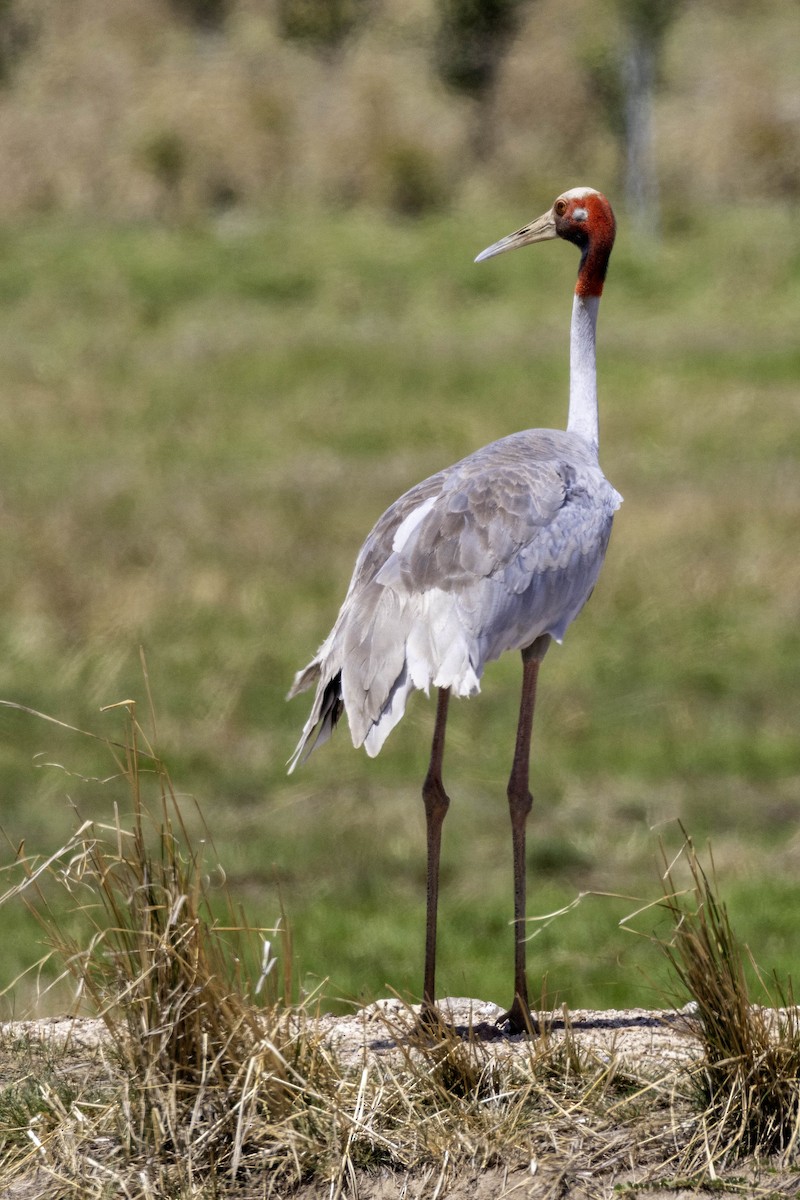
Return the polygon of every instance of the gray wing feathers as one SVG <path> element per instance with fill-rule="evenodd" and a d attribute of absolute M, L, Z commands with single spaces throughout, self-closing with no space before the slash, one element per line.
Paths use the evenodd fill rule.
<path fill-rule="evenodd" d="M 375 755 L 403 713 L 409 692 L 415 688 L 450 687 L 459 696 L 477 692 L 484 665 L 507 650 L 522 648 L 546 632 L 559 641 L 592 592 L 605 554 L 613 516 L 622 499 L 606 481 L 588 444 L 575 434 L 535 430 L 502 439 L 411 489 L 382 515 L 361 549 L 344 604 L 330 635 L 308 667 L 297 675 L 290 696 L 318 682 L 314 705 L 291 767 L 330 733 L 344 705 L 354 744 Z"/>
<path fill-rule="evenodd" d="M 440 491 L 435 503 L 409 533 L 399 550 L 391 552 L 377 573 L 378 582 L 412 591 L 435 587 L 450 590 L 467 587 L 477 579 L 488 578 L 510 561 L 535 535 L 537 531 L 548 524 L 565 502 L 565 485 L 554 464 L 505 462 L 501 475 L 484 473 L 492 466 L 477 455 L 446 476 L 439 484 Z"/>

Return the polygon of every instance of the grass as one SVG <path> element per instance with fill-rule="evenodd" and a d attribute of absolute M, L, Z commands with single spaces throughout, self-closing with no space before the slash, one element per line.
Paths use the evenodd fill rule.
<path fill-rule="evenodd" d="M 703 1106 L 702 1128 L 686 1155 L 699 1163 L 723 1163 L 747 1155 L 792 1157 L 800 1130 L 800 1015 L 790 990 L 775 977 L 771 984 L 761 984 L 770 1006 L 752 1004 L 744 967 L 745 958 L 714 880 L 705 870 L 689 838 L 684 849 L 691 879 L 690 904 L 686 906 L 685 895 L 675 889 L 675 865 L 665 863 L 666 905 L 674 922 L 674 936 L 665 949 L 678 981 L 694 999 L 705 1050 L 704 1060 L 692 1075 Z"/>
<path fill-rule="evenodd" d="M 215 894 L 226 889 L 208 875 L 214 849 L 206 838 L 195 844 L 189 837 L 168 775 L 137 721 L 134 704 L 128 701 L 124 742 L 105 742 L 114 762 L 119 802 L 113 825 L 84 822 L 55 858 L 42 862 L 21 854 L 22 879 L 17 886 L 65 972 L 73 977 L 84 1004 L 106 1024 L 105 1103 L 93 1102 L 84 1091 L 53 1085 L 41 1069 L 5 1088 L 0 1105 L 0 1125 L 7 1150 L 21 1140 L 24 1153 L 11 1154 L 13 1178 L 30 1158 L 29 1137 L 47 1169 L 72 1189 L 83 1185 L 88 1168 L 90 1194 L 103 1195 L 115 1177 L 127 1195 L 130 1178 L 151 1176 L 143 1194 L 161 1195 L 192 1184 L 193 1177 L 235 1176 L 253 1149 L 251 1127 L 266 1130 L 258 1144 L 258 1164 L 294 1181 L 295 1148 L 274 1137 L 293 1108 L 298 1089 L 298 1058 L 311 1065 L 316 1051 L 306 1047 L 302 1016 L 290 1014 L 280 987 L 290 972 L 290 946 L 285 934 L 279 939 L 281 966 L 273 948 L 275 931 L 256 930 L 239 921 L 229 896 L 227 924 L 213 916 Z M 82 929 L 77 938 L 52 901 L 54 889 L 65 893 Z M 87 1153 L 86 1135 L 105 1144 L 109 1162 L 74 1168 Z"/>
<path fill-rule="evenodd" d="M 287 685 L 330 628 L 360 542 L 378 513 L 406 486 L 489 439 L 525 425 L 564 423 L 567 323 L 575 260 L 567 247 L 551 245 L 476 268 L 474 252 L 545 207 L 551 196 L 534 196 L 529 212 L 463 211 L 409 225 L 365 213 L 288 215 L 180 229 L 25 223 L 2 230 L 0 432 L 4 517 L 0 531 L 0 696 L 105 733 L 116 718 L 97 709 L 128 696 L 145 703 L 138 647 L 144 646 L 160 717 L 154 736 L 187 791 L 202 800 L 231 889 L 261 926 L 273 926 L 284 902 L 295 938 L 297 992 L 325 983 L 326 1002 L 419 993 L 424 901 L 424 836 L 419 791 L 433 712 L 420 696 L 378 760 L 353 753 L 344 730 L 290 780 L 283 771 L 305 716 L 305 703 L 284 704 Z M 800 281 L 790 212 L 731 211 L 687 214 L 657 248 L 631 242 L 623 218 L 600 320 L 603 466 L 625 498 L 597 594 L 544 669 L 535 731 L 530 910 L 541 915 L 586 897 L 531 942 L 532 988 L 546 972 L 549 999 L 577 1006 L 661 1002 L 667 973 L 644 939 L 628 937 L 618 922 L 658 889 L 658 836 L 680 842 L 678 819 L 700 840 L 711 833 L 731 919 L 761 961 L 785 974 L 794 959 L 797 858 L 798 565 L 794 548 L 798 502 L 797 323 Z M 509 1001 L 511 881 L 505 791 L 519 672 L 510 659 L 488 669 L 482 696 L 452 712 L 446 771 L 453 804 L 444 832 L 440 972 L 442 991 Z M 102 748 L 10 709 L 0 711 L 1 820 L 11 845 L 46 855 L 74 826 L 73 805 L 88 819 L 110 821 L 114 805 Z M 39 956 L 29 918 L 8 908 L 0 973 L 7 983 Z M 42 997 L 43 981 L 16 988 L 12 1011 L 64 1007 L 64 991 Z"/>
<path fill-rule="evenodd" d="M 402 1005 L 383 1011 L 351 1035 L 350 1053 L 308 1004 L 290 1005 L 291 948 L 284 936 L 276 951 L 259 952 L 263 934 L 233 912 L 225 925 L 214 917 L 213 846 L 192 840 L 173 784 L 128 702 L 123 740 L 104 743 L 116 769 L 114 825 L 84 822 L 63 847 L 45 862 L 21 854 L 17 885 L 65 971 L 74 977 L 106 1031 L 92 1046 L 80 1024 L 60 1043 L 43 1028 L 32 1034 L 6 1028 L 0 1038 L 0 1188 L 95 1200 L 119 1194 L 145 1200 L 293 1195 L 368 1195 L 376 1177 L 403 1190 L 419 1186 L 432 1195 L 510 1194 L 537 1176 L 537 1195 L 565 1194 L 592 1178 L 598 1195 L 650 1186 L 666 1194 L 685 1188 L 746 1189 L 749 1196 L 790 1195 L 796 1187 L 798 1030 L 794 1011 L 768 1013 L 749 1004 L 738 943 L 715 889 L 688 840 L 684 863 L 667 862 L 661 903 L 670 916 L 672 939 L 663 946 L 676 978 L 695 1000 L 706 1056 L 688 1069 L 637 1067 L 612 1045 L 601 1052 L 578 1040 L 565 1007 L 559 1035 L 554 1017 L 518 1046 L 482 1041 L 474 1028 L 421 1027 Z M 60 890 L 83 926 L 77 941 L 51 897 Z M 689 865 L 690 895 L 676 886 L 678 866 Z"/>

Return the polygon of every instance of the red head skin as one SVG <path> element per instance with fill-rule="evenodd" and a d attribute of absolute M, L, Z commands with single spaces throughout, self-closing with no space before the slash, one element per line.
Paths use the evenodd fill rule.
<path fill-rule="evenodd" d="M 476 261 L 480 262 L 509 250 L 558 237 L 575 243 L 581 249 L 581 261 L 575 292 L 580 297 L 599 297 L 602 293 L 608 262 L 615 238 L 616 224 L 612 209 L 606 197 L 594 189 L 587 187 L 575 187 L 559 196 L 550 210 L 534 221 L 488 247 L 477 256 Z"/>
<path fill-rule="evenodd" d="M 598 296 L 602 294 L 608 263 L 616 232 L 616 223 L 610 204 L 604 195 L 591 189 L 577 188 L 558 198 L 552 210 L 555 221 L 555 229 L 558 236 L 575 244 L 581 249 L 581 261 L 575 291 L 579 296 Z"/>

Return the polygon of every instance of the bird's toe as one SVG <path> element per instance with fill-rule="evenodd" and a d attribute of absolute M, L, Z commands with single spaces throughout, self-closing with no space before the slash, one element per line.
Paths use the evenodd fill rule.
<path fill-rule="evenodd" d="M 525 1034 L 532 1037 L 540 1032 L 539 1021 L 532 1014 L 527 1004 L 523 1004 L 519 996 L 515 996 L 514 1002 L 509 1010 L 498 1017 L 495 1023 L 497 1027 L 510 1036 Z"/>

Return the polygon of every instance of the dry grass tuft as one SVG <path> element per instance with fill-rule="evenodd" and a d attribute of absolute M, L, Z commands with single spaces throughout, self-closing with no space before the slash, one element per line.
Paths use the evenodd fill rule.
<path fill-rule="evenodd" d="M 701 864 L 691 839 L 686 836 L 683 854 L 690 870 L 692 906 L 687 908 L 675 884 L 675 864 L 665 860 L 666 906 L 674 922 L 673 938 L 665 948 L 676 975 L 696 1003 L 706 1057 L 693 1076 L 704 1109 L 698 1135 L 689 1145 L 688 1156 L 713 1172 L 716 1164 L 748 1154 L 759 1156 L 781 1154 L 788 1162 L 800 1132 L 800 1018 L 789 988 L 783 988 L 776 979 L 770 987 L 758 976 L 769 1002 L 767 1007 L 751 1003 L 745 971 L 745 958 L 732 929 L 724 903 L 719 901 L 712 860 L 711 879 Z"/>
<path fill-rule="evenodd" d="M 25 1094 L 14 1128 L 24 1128 L 24 1107 L 31 1109 L 25 1133 L 55 1172 L 70 1172 L 99 1137 L 122 1181 L 129 1169 L 145 1170 L 156 1192 L 203 1177 L 238 1176 L 254 1151 L 277 1175 L 297 1179 L 297 1148 L 279 1134 L 296 1111 L 298 1094 L 308 1097 L 328 1069 L 303 1014 L 289 1009 L 290 949 L 287 931 L 252 929 L 236 911 L 224 883 L 212 888 L 207 860 L 214 847 L 208 835 L 193 845 L 168 774 L 139 726 L 133 702 L 125 702 L 128 734 L 122 744 L 108 743 L 131 800 L 128 823 L 115 803 L 115 822 L 105 827 L 87 821 L 61 852 L 47 860 L 45 872 L 35 860 L 23 859 L 25 901 L 43 927 L 54 951 L 77 983 L 77 996 L 103 1019 L 109 1035 L 112 1098 L 95 1112 L 92 1122 L 48 1084 L 34 1083 L 35 1103 Z M 48 896 L 54 883 L 68 891 L 84 928 L 77 935 Z M 283 962 L 282 980 L 270 939 L 277 931 Z M 111 1167 L 105 1163 L 95 1182 L 101 1192 Z M 145 783 L 155 789 L 156 805 L 145 800 Z M 72 1133 L 67 1154 L 64 1138 L 67 1127 Z M 47 1126 L 53 1135 L 45 1140 L 39 1131 Z M 85 1165 L 74 1178 L 86 1181 Z M 224 917 L 214 914 L 223 899 Z"/>
<path fill-rule="evenodd" d="M 527 1166 L 532 1170 L 555 1154 L 564 1167 L 579 1161 L 585 1170 L 587 1154 L 612 1169 L 616 1153 L 633 1146 L 633 1126 L 641 1122 L 642 1110 L 636 1099 L 642 1091 L 660 1094 L 657 1086 L 626 1073 L 614 1052 L 604 1057 L 578 1044 L 566 1019 L 563 1033 L 554 1034 L 551 1021 L 542 1021 L 542 1032 L 521 1047 L 482 1040 L 487 1031 L 481 1027 L 423 1026 L 408 1012 L 399 1019 L 386 1017 L 387 1028 L 398 1047 L 398 1055 L 379 1064 L 382 1120 L 391 1111 L 402 1117 L 395 1135 L 395 1162 L 418 1169 L 432 1163 L 458 1171 Z M 668 1104 L 665 1091 L 661 1098 L 664 1112 Z M 613 1120 L 608 1117 L 609 1108 L 616 1110 Z"/>

